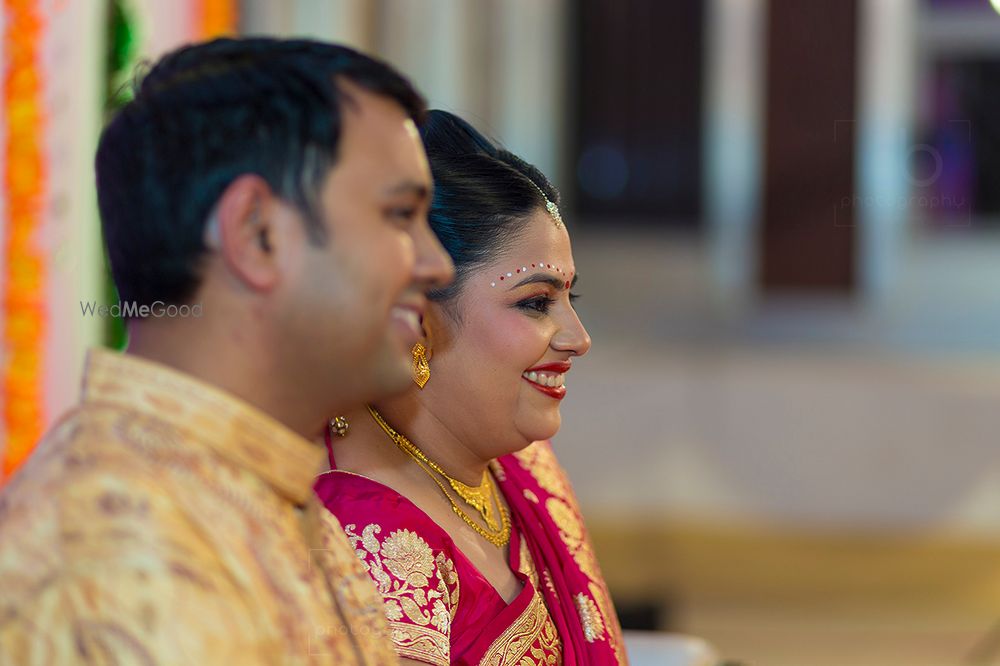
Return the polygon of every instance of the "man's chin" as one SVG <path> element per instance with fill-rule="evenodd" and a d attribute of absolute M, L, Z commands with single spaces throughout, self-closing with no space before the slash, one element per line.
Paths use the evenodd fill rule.
<path fill-rule="evenodd" d="M 375 388 L 379 395 L 373 396 L 371 400 L 377 400 L 398 395 L 405 392 L 414 385 L 412 377 L 411 360 L 408 355 L 404 357 L 400 357 L 399 353 L 393 350 L 394 353 L 383 356 L 384 361 L 380 364 L 379 371 L 376 375 L 376 384 Z M 386 358 L 390 355 L 394 358 Z"/>

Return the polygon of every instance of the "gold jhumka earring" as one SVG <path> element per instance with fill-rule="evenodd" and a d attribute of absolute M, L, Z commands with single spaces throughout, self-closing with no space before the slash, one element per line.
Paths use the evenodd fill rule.
<path fill-rule="evenodd" d="M 427 349 L 422 343 L 418 342 L 412 347 L 412 356 L 413 358 L 412 367 L 413 382 L 422 390 L 429 380 L 430 376 L 430 372 L 429 363 L 426 355 Z"/>

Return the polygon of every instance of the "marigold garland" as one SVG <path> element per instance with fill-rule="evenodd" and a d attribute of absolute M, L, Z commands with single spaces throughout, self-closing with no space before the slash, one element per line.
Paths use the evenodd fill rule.
<path fill-rule="evenodd" d="M 46 254 L 40 244 L 39 232 L 44 223 L 48 172 L 44 145 L 46 120 L 44 110 L 41 56 L 45 27 L 39 0 L 2 0 L 6 19 L 3 32 L 3 99 L 6 128 L 3 146 L 4 161 L 3 186 L 7 204 L 4 211 L 2 248 L 5 270 L 2 297 L 3 317 L 2 390 L 5 444 L 0 450 L 0 482 L 8 478 L 25 461 L 44 432 L 44 350 L 47 332 L 46 289 Z M 196 0 L 194 37 L 204 39 L 235 32 L 237 25 L 236 0 Z"/>
<path fill-rule="evenodd" d="M 193 32 L 196 39 L 209 39 L 220 36 L 233 34 L 237 27 L 237 10 L 235 0 L 196 0 L 195 11 L 195 24 Z"/>
<path fill-rule="evenodd" d="M 7 203 L 3 223 L 3 249 L 6 274 L 3 281 L 3 366 L 2 381 L 5 442 L 0 480 L 8 478 L 27 457 L 41 436 L 44 425 L 44 352 L 47 331 L 46 292 L 46 256 L 39 237 L 45 218 L 45 202 L 47 186 L 47 166 L 44 149 L 45 132 L 41 56 L 45 27 L 37 0 L 3 0 L 6 17 L 3 38 L 3 98 L 5 121 L 3 186 Z"/>

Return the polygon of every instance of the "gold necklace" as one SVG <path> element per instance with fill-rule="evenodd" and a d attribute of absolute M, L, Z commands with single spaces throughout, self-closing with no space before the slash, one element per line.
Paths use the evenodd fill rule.
<path fill-rule="evenodd" d="M 372 406 L 368 406 L 368 410 L 376 422 L 393 442 L 413 459 L 432 479 L 439 487 L 451 504 L 453 511 L 486 540 L 498 547 L 504 547 L 509 543 L 511 527 L 509 514 L 501 502 L 499 492 L 489 472 L 484 470 L 482 483 L 477 487 L 467 485 L 449 475 L 406 437 L 392 428 Z M 481 527 L 466 511 L 461 508 L 435 473 L 446 479 L 454 492 L 469 505 L 476 509 L 488 526 Z"/>

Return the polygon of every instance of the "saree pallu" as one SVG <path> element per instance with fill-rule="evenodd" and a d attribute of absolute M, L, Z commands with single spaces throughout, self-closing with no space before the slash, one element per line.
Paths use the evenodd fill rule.
<path fill-rule="evenodd" d="M 511 510 L 512 520 L 524 537 L 524 543 L 542 582 L 540 588 L 549 612 L 561 638 L 564 664 L 627 664 L 620 626 L 569 480 L 556 459 L 548 441 L 535 443 L 521 451 L 498 459 L 499 470 L 494 470 Z"/>
<path fill-rule="evenodd" d="M 508 604 L 444 531 L 422 510 L 394 490 L 370 478 L 336 469 L 318 477 L 315 490 L 327 508 L 336 515 L 384 600 L 394 646 L 400 656 L 430 664 L 487 664 L 491 666 L 626 664 L 618 622 L 584 528 L 572 491 L 547 442 L 539 442 L 516 454 L 501 458 L 491 466 L 511 509 L 512 531 L 507 564 L 524 587 Z"/>

